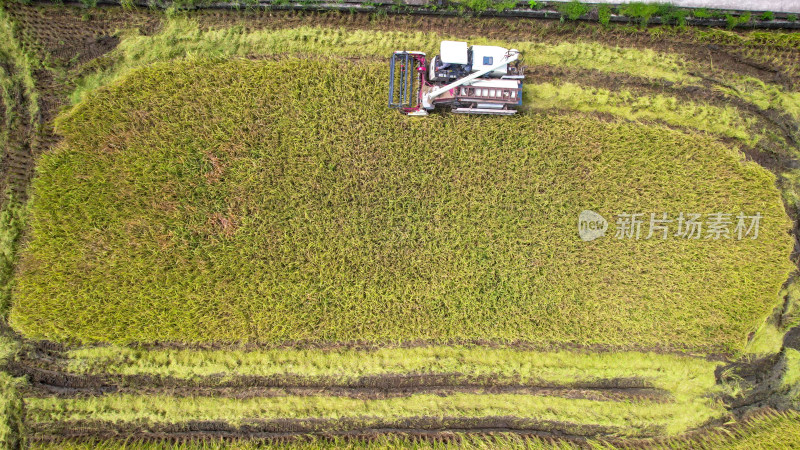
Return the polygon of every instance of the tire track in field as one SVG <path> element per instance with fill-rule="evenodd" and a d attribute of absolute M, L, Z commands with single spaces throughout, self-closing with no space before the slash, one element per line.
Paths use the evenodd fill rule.
<path fill-rule="evenodd" d="M 423 437 L 434 437 L 463 432 L 476 433 L 496 433 L 501 432 L 544 437 L 582 439 L 589 437 L 617 436 L 627 434 L 642 438 L 659 435 L 664 427 L 652 425 L 640 428 L 637 433 L 631 433 L 621 427 L 503 416 L 471 417 L 434 417 L 424 416 L 391 420 L 368 418 L 248 420 L 236 425 L 221 421 L 191 421 L 176 423 L 144 423 L 97 421 L 29 422 L 25 425 L 31 441 L 38 442 L 59 441 L 73 439 L 125 439 L 134 438 L 145 441 L 166 441 L 208 439 L 253 439 L 271 441 L 278 439 L 294 439 L 306 436 L 329 437 L 347 436 L 360 438 L 390 434 L 408 434 Z"/>
<path fill-rule="evenodd" d="M 181 397 L 196 396 L 211 396 L 235 398 L 272 397 L 292 395 L 315 396 L 320 395 L 372 399 L 402 397 L 420 394 L 448 395 L 455 393 L 480 393 L 491 394 L 508 393 L 606 401 L 635 401 L 672 402 L 671 393 L 654 387 L 640 378 L 601 379 L 564 384 L 533 380 L 524 382 L 518 378 L 493 375 L 474 376 L 457 373 L 422 374 L 390 374 L 365 376 L 349 379 L 330 377 L 313 377 L 294 375 L 262 376 L 210 376 L 186 379 L 148 375 L 78 374 L 45 369 L 14 361 L 7 363 L 7 369 L 13 376 L 26 376 L 30 385 L 26 396 L 81 397 L 128 393 L 149 395 L 164 394 Z"/>
<path fill-rule="evenodd" d="M 30 390 L 26 391 L 26 397 L 43 397 L 54 396 L 62 398 L 96 396 L 110 394 L 123 394 L 150 395 L 167 394 L 173 397 L 193 397 L 197 396 L 240 399 L 297 396 L 324 396 L 353 398 L 372 400 L 412 396 L 422 394 L 445 396 L 461 393 L 472 394 L 508 394 L 529 395 L 600 401 L 631 402 L 669 402 L 668 394 L 662 391 L 644 388 L 618 389 L 588 389 L 535 387 L 520 385 L 484 386 L 467 384 L 450 386 L 429 386 L 410 388 L 378 388 L 333 386 L 314 388 L 281 387 L 271 388 L 248 387 L 236 388 L 188 387 L 165 389 L 142 387 L 69 388 L 58 386 L 39 384 L 32 384 Z"/>

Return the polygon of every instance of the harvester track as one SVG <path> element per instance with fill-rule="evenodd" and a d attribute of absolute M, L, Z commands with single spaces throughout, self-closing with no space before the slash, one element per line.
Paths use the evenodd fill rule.
<path fill-rule="evenodd" d="M 427 438 L 465 432 L 474 433 L 492 433 L 509 432 L 525 435 L 583 440 L 590 437 L 616 436 L 620 431 L 615 427 L 499 416 L 478 418 L 434 417 L 412 417 L 398 420 L 354 419 L 284 419 L 264 421 L 248 421 L 238 425 L 217 421 L 196 421 L 172 424 L 147 423 L 143 424 L 103 422 L 103 421 L 27 423 L 26 427 L 31 431 L 31 441 L 41 441 L 88 438 L 111 439 L 123 439 L 133 437 L 145 441 L 170 441 L 201 438 L 224 439 L 240 438 L 266 440 L 301 438 L 305 436 L 375 436 L 401 433 Z M 662 430 L 658 427 L 649 427 L 641 437 L 656 435 Z"/>
<path fill-rule="evenodd" d="M 314 377 L 291 375 L 263 376 L 221 375 L 186 379 L 164 376 L 145 375 L 79 374 L 37 367 L 20 362 L 9 362 L 6 368 L 11 375 L 27 377 L 31 385 L 31 393 L 36 396 L 92 396 L 113 393 L 167 393 L 180 396 L 209 395 L 237 398 L 245 398 L 258 396 L 313 395 L 344 396 L 360 398 L 385 398 L 427 393 L 442 395 L 457 392 L 513 393 L 617 401 L 669 401 L 668 393 L 639 378 L 624 378 L 602 379 L 571 383 L 566 385 L 534 380 L 528 381 L 494 375 L 474 376 L 456 373 L 418 374 L 390 374 L 359 377 L 345 380 L 334 377 Z"/>

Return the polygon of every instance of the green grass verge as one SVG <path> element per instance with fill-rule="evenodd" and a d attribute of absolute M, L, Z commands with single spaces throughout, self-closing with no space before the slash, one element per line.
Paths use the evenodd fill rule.
<path fill-rule="evenodd" d="M 32 208 L 32 240 L 21 263 L 12 324 L 31 337 L 83 341 L 254 341 L 274 343 L 292 340 L 365 341 L 488 339 L 737 351 L 775 305 L 777 291 L 791 269 L 789 224 L 770 174 L 708 137 L 631 124 L 606 123 L 582 116 L 525 115 L 505 120 L 447 115 L 420 121 L 396 115 L 373 90 L 387 78 L 385 64 L 290 60 L 279 62 L 191 60 L 151 66 L 92 96 L 58 121 L 65 145 L 41 159 Z M 585 244 L 577 237 L 577 213 L 586 208 L 610 215 L 626 212 L 762 213 L 759 239 L 602 239 Z"/>

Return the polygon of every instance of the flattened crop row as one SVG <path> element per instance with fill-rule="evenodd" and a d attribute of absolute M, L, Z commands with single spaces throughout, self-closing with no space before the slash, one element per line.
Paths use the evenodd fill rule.
<path fill-rule="evenodd" d="M 289 419 L 265 421 L 254 421 L 238 426 L 222 421 L 197 421 L 168 424 L 140 424 L 103 421 L 77 421 L 26 423 L 32 441 L 91 437 L 99 439 L 110 438 L 123 439 L 133 437 L 144 440 L 167 441 L 189 437 L 266 439 L 286 437 L 296 435 L 361 435 L 395 433 L 413 433 L 418 434 L 439 433 L 474 432 L 480 433 L 511 432 L 541 436 L 567 437 L 612 436 L 623 430 L 618 427 L 521 418 L 506 416 L 471 418 L 441 417 L 428 416 L 391 420 L 357 419 Z M 638 437 L 658 434 L 660 427 L 650 427 Z"/>

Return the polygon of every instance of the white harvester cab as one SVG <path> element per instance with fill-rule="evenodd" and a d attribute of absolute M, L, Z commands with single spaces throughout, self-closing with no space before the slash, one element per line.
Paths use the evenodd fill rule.
<path fill-rule="evenodd" d="M 465 65 L 469 63 L 468 54 L 469 47 L 466 42 L 458 41 L 442 41 L 440 44 L 440 57 L 443 63 Z"/>
<path fill-rule="evenodd" d="M 423 115 L 439 106 L 450 107 L 455 113 L 510 115 L 516 113 L 516 108 L 522 104 L 522 91 L 523 69 L 518 66 L 519 51 L 496 46 L 469 45 L 461 41 L 441 41 L 439 54 L 428 63 L 424 52 L 395 51 L 390 61 L 389 106 L 396 108 L 409 115 Z"/>

